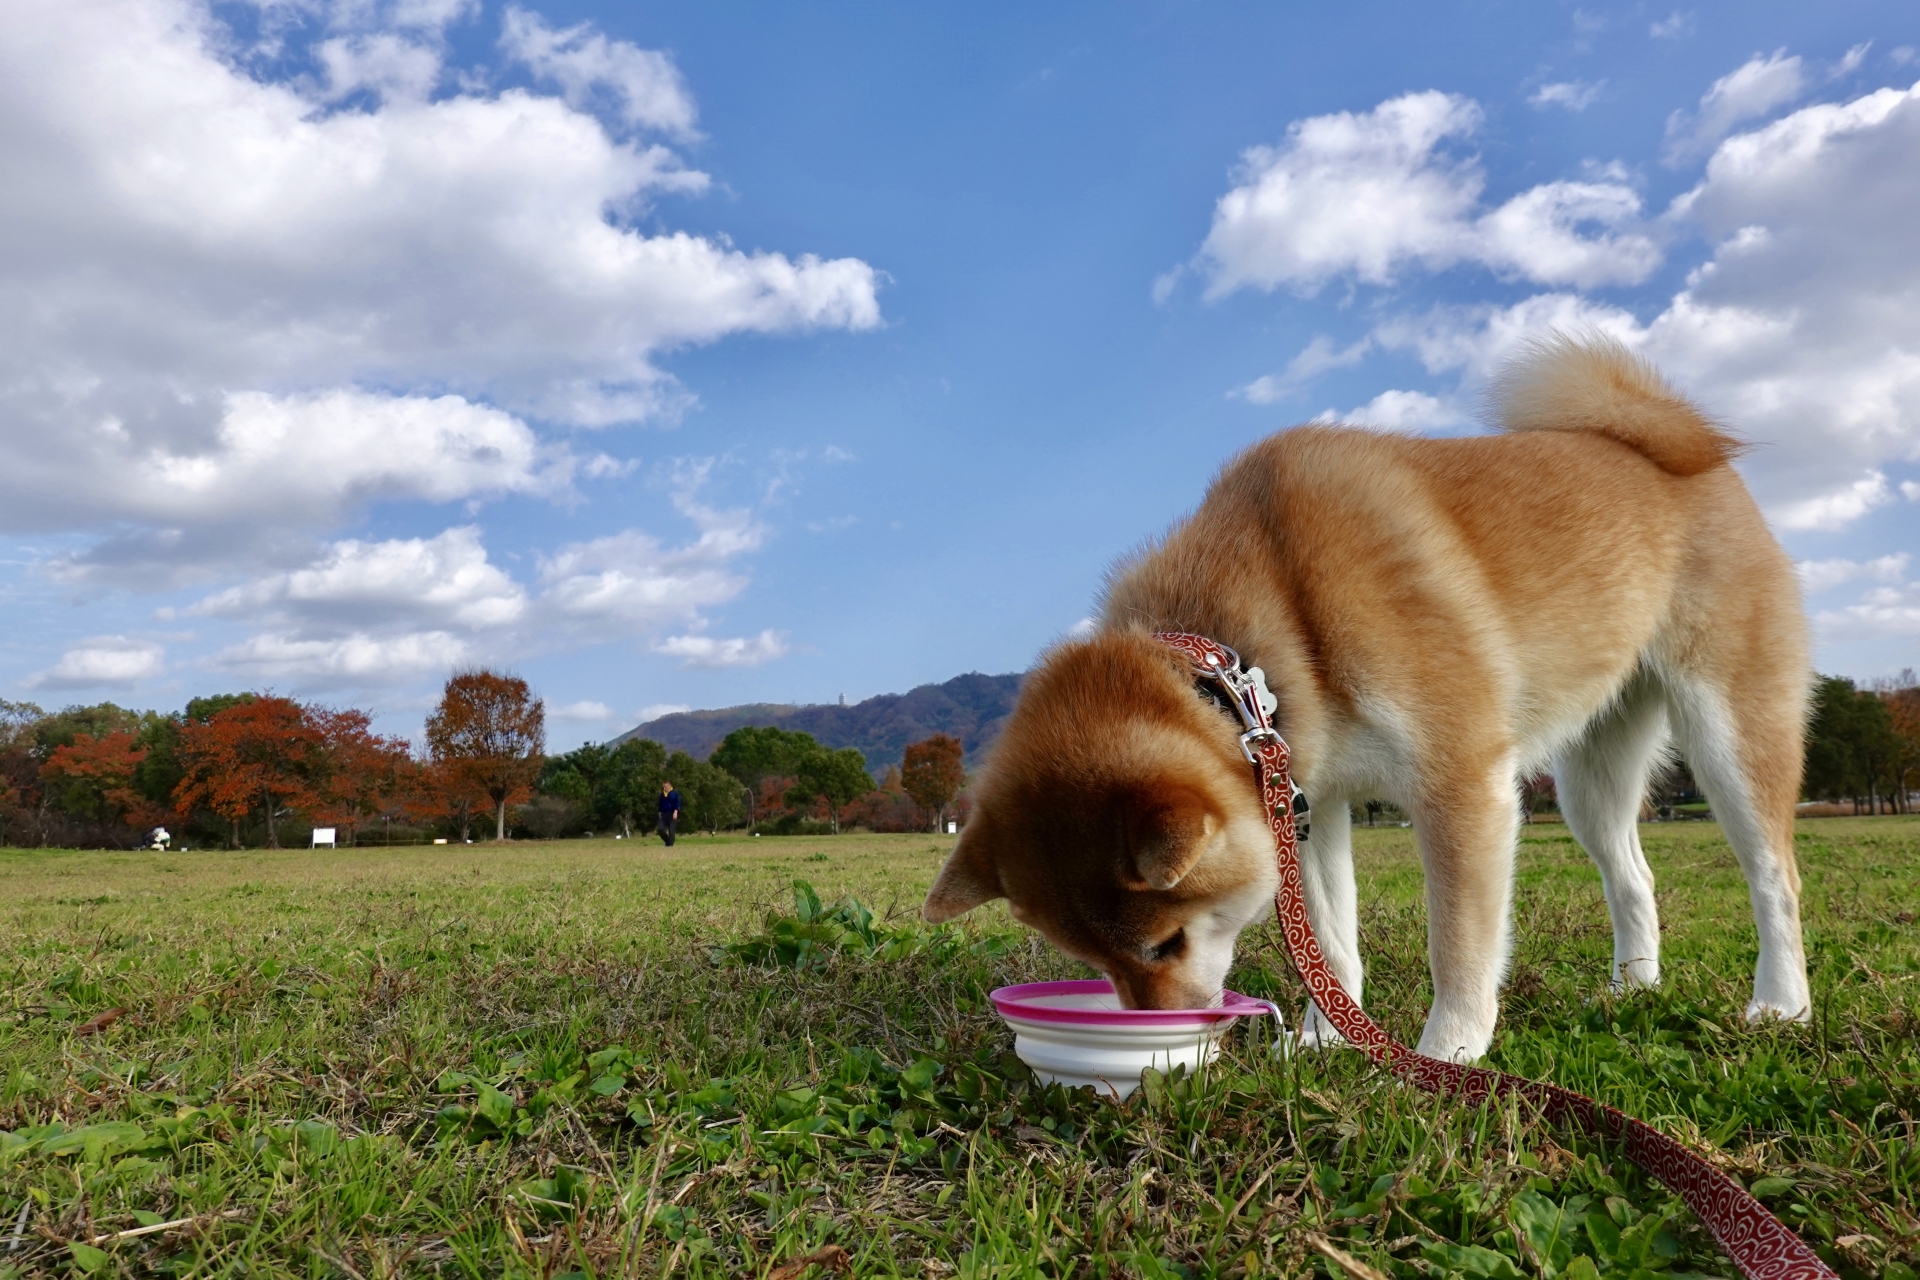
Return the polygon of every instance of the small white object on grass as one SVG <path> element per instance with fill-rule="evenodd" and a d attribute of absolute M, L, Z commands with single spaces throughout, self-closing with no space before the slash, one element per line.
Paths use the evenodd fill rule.
<path fill-rule="evenodd" d="M 1168 1072 L 1178 1065 L 1192 1071 L 1217 1056 L 1220 1039 L 1239 1017 L 1278 1016 L 1277 1005 L 1228 991 L 1219 1005 L 1201 1010 L 1123 1010 L 1111 983 L 1101 979 L 1015 985 L 994 990 L 989 997 L 1015 1034 L 1015 1052 L 1043 1082 L 1057 1082 L 1070 1087 L 1088 1086 L 1114 1099 L 1125 1099 L 1138 1089 L 1145 1069 Z M 1282 1028 L 1281 1051 L 1288 1042 Z"/>

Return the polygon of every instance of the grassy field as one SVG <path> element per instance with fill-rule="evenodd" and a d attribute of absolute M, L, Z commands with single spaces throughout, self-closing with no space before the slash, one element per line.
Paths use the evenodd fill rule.
<path fill-rule="evenodd" d="M 850 1260 L 855 1275 L 1339 1275 L 1307 1239 L 1314 1232 L 1395 1278 L 1735 1274 L 1684 1208 L 1618 1157 L 1504 1109 L 1443 1104 L 1392 1085 L 1350 1051 L 1277 1060 L 1247 1031 L 1200 1077 L 1157 1081 L 1129 1106 L 1032 1086 L 984 996 L 993 985 L 1077 973 L 994 908 L 958 929 L 916 927 L 911 916 L 948 837 L 848 837 L 537 845 L 189 854 L 0 851 L 0 1276 L 59 1274 L 758 1276 L 787 1280 Z M 1610 937 L 1594 871 L 1560 826 L 1527 828 L 1522 852 L 1515 965 L 1493 1063 L 1588 1092 L 1706 1146 L 1846 1275 L 1913 1280 L 1919 1241 L 1920 820 L 1808 821 L 1798 836 L 1817 1015 L 1811 1027 L 1744 1026 L 1755 939 L 1742 884 L 1718 830 L 1704 822 L 1643 828 L 1666 926 L 1666 987 L 1619 1000 L 1603 990 Z M 1403 1038 L 1416 1036 L 1427 997 L 1419 876 L 1406 830 L 1358 831 L 1370 1006 Z M 1271 929 L 1246 936 L 1232 984 L 1298 1009 L 1301 997 Z M 795 919 L 794 879 L 873 907 Z"/>

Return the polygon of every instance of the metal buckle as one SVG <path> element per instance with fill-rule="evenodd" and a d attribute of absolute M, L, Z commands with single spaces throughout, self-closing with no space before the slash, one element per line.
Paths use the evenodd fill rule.
<path fill-rule="evenodd" d="M 1280 740 L 1280 736 L 1272 727 L 1262 726 L 1254 726 L 1239 736 L 1239 742 L 1244 755 L 1250 764 L 1258 765 L 1259 761 L 1253 744 Z"/>

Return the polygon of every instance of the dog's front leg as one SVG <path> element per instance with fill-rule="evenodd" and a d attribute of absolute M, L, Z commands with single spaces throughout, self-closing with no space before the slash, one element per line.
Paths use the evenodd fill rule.
<path fill-rule="evenodd" d="M 1362 993 L 1363 968 L 1358 947 L 1357 895 L 1352 856 L 1349 802 L 1343 797 L 1312 796 L 1311 835 L 1300 847 L 1302 873 L 1309 919 L 1326 960 L 1347 993 L 1359 1004 Z M 1317 1009 L 1310 1004 L 1299 1042 L 1305 1048 L 1328 1047 L 1346 1042 Z"/>
<path fill-rule="evenodd" d="M 1480 1058 L 1489 1048 L 1498 1014 L 1498 996 L 1509 958 L 1512 881 L 1518 813 L 1512 758 L 1475 762 L 1463 752 L 1456 755 L 1442 776 L 1431 779 L 1414 820 L 1424 867 L 1429 923 L 1429 957 L 1435 998 L 1417 1050 L 1432 1057 L 1465 1062 Z"/>

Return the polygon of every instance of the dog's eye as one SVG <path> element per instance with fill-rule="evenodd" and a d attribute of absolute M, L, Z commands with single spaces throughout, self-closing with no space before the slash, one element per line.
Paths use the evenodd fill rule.
<path fill-rule="evenodd" d="M 1177 957 L 1183 952 L 1186 944 L 1185 932 L 1182 928 L 1160 944 L 1149 949 L 1148 953 L 1151 960 L 1158 962 Z"/>

